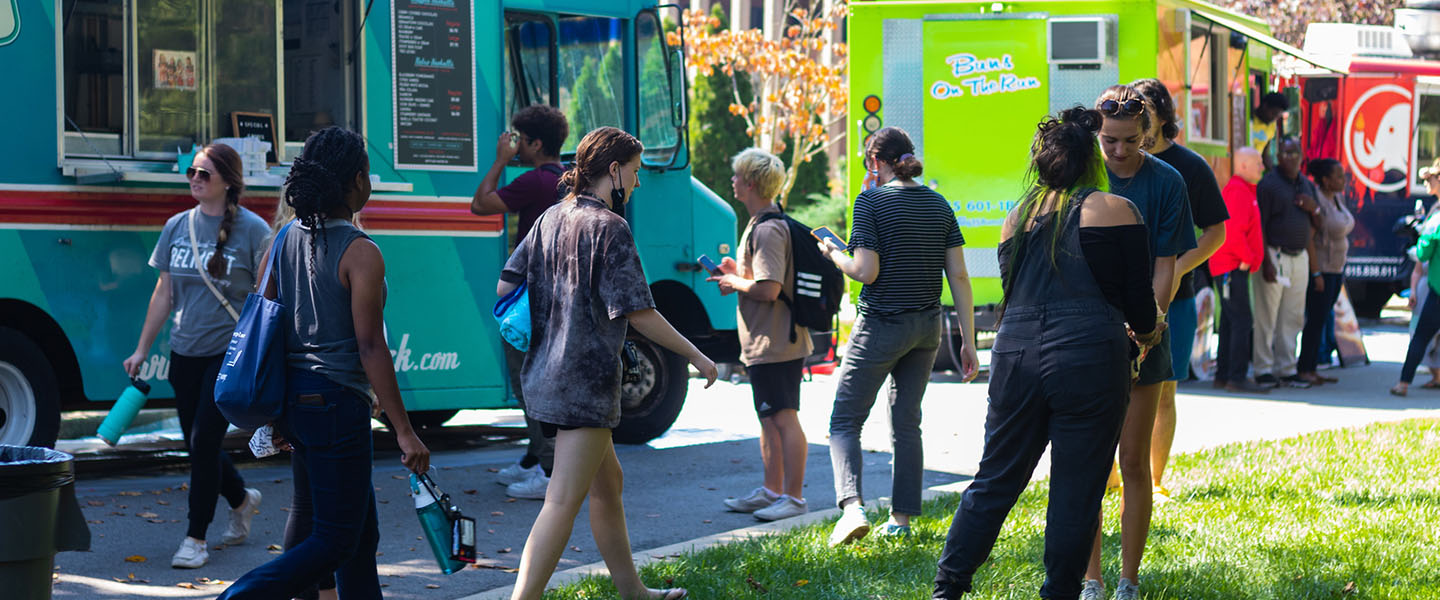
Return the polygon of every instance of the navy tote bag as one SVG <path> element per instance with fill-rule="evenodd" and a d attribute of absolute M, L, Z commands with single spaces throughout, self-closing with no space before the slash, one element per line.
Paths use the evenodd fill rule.
<path fill-rule="evenodd" d="M 216 406 L 230 423 L 245 429 L 255 429 L 280 418 L 284 408 L 286 356 L 285 329 L 285 308 L 280 301 L 277 288 L 277 300 L 268 300 L 260 293 L 249 294 L 237 322 L 214 387 Z M 272 246 L 270 260 L 266 265 L 259 288 L 262 293 L 267 288 L 269 275 L 277 268 L 283 242 L 293 222 L 279 229 Z"/>

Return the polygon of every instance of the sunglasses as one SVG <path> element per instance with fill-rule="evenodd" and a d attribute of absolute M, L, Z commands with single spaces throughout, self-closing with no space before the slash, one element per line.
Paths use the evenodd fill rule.
<path fill-rule="evenodd" d="M 187 179 L 197 179 L 203 182 L 207 182 L 211 179 L 211 174 L 207 169 L 192 166 L 186 169 L 186 175 Z"/>
<path fill-rule="evenodd" d="M 1099 110 L 1104 113 L 1111 116 L 1135 116 L 1141 114 L 1144 109 L 1144 104 L 1140 99 L 1132 99 L 1121 101 L 1110 99 L 1102 101 L 1099 105 Z"/>

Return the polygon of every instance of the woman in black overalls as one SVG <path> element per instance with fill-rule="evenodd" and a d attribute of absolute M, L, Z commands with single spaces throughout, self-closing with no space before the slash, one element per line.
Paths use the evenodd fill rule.
<path fill-rule="evenodd" d="M 1008 512 L 1026 486 L 1047 444 L 1052 445 L 1050 502 L 1047 515 L 1045 563 L 1047 578 L 1039 596 L 1054 599 L 1077 599 L 1097 524 L 1098 512 L 1128 402 L 1132 360 L 1140 351 L 1127 333 L 1127 321 L 1140 345 L 1158 343 L 1163 326 L 1157 327 L 1147 232 L 1135 208 L 1127 199 L 1097 190 L 1106 186 L 1106 174 L 1094 136 L 1102 120 L 1097 111 L 1076 107 L 1041 123 L 1032 147 L 1032 169 L 1037 181 L 1006 220 L 999 249 L 1005 301 L 999 331 L 992 350 L 985 450 L 975 479 L 965 494 L 953 520 L 939 564 L 933 598 L 956 598 L 970 590 L 974 571 L 987 559 Z"/>

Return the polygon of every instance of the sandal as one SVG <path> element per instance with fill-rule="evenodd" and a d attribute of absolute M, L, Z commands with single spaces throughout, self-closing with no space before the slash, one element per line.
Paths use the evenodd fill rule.
<path fill-rule="evenodd" d="M 1389 389 L 1389 393 L 1394 396 L 1401 397 L 1405 397 L 1408 392 L 1408 385 L 1403 383 L 1397 383 L 1396 385 Z"/>
<path fill-rule="evenodd" d="M 1420 386 L 1423 389 L 1440 389 L 1440 379 L 1433 379 Z"/>

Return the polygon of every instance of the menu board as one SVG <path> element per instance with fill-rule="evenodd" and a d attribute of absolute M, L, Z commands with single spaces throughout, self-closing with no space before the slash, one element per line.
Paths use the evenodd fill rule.
<path fill-rule="evenodd" d="M 392 45 L 394 105 L 394 142 L 397 167 L 414 169 L 476 171 L 478 166 L 476 139 L 474 36 L 470 0 L 395 0 L 392 4 Z"/>

